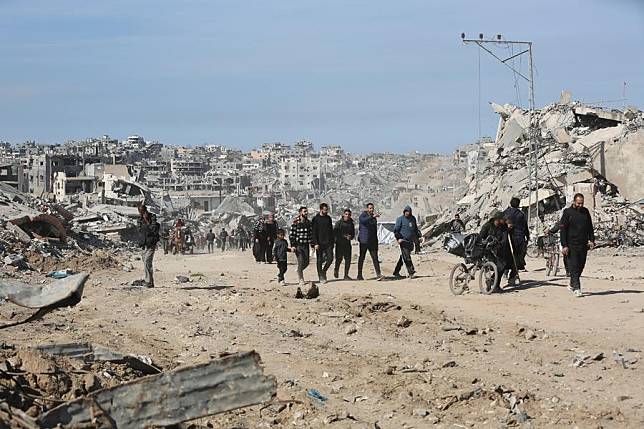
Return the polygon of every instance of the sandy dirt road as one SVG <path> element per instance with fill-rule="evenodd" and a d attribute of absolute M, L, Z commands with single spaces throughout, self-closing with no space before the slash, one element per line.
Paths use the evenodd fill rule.
<path fill-rule="evenodd" d="M 130 287 L 127 283 L 142 276 L 141 264 L 133 255 L 118 255 L 135 268 L 130 272 L 112 268 L 93 272 L 82 302 L 75 308 L 57 311 L 42 320 L 0 332 L 1 340 L 23 346 L 47 342 L 91 341 L 124 352 L 147 355 L 164 368 L 204 361 L 224 353 L 256 349 L 261 355 L 267 372 L 278 377 L 278 400 L 295 402 L 240 410 L 197 422 L 212 427 L 362 427 L 366 428 L 457 427 L 642 427 L 644 423 L 644 378 L 640 361 L 644 338 L 644 252 L 601 249 L 592 253 L 582 283 L 586 296 L 574 299 L 565 288 L 566 277 L 546 279 L 540 260 L 529 260 L 528 273 L 522 273 L 523 288 L 489 296 L 472 293 L 456 297 L 450 293 L 446 282 L 451 266 L 459 260 L 441 252 L 415 256 L 419 278 L 398 280 L 350 282 L 332 280 L 321 288 L 321 297 L 314 300 L 295 300 L 295 267 L 291 259 L 285 288 L 276 284 L 276 265 L 256 264 L 249 253 L 236 252 L 179 256 L 157 255 L 156 289 Z M 391 247 L 380 251 L 386 274 L 391 274 L 398 253 Z M 0 318 L 22 317 L 28 312 L 5 305 L 0 306 Z M 323 402 L 306 395 L 313 388 L 327 398 Z M 190 276 L 191 283 L 176 284 L 176 275 Z M 307 280 L 314 280 L 314 259 L 307 272 Z M 365 276 L 372 267 L 367 259 Z"/>

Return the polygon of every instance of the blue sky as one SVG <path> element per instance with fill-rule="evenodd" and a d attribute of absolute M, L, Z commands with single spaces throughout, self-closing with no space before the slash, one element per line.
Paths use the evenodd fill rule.
<path fill-rule="evenodd" d="M 390 151 L 451 152 L 455 146 L 478 139 L 477 72 L 478 54 L 475 46 L 464 46 L 459 39 L 462 31 L 471 36 L 501 34 L 507 39 L 534 40 L 537 106 L 557 100 L 561 89 L 571 89 L 574 98 L 586 101 L 621 99 L 625 81 L 628 101 L 606 105 L 617 108 L 629 103 L 644 109 L 644 0 L 543 0 L 536 2 L 444 1 L 318 0 L 196 1 L 0 0 L 0 139 L 16 142 L 32 139 L 45 144 L 106 134 L 121 138 L 133 133 L 169 144 L 223 144 L 247 149 L 268 142 L 307 139 L 318 145 L 341 144 L 352 152 Z M 494 135 L 497 119 L 486 102 L 518 102 L 512 73 L 486 55 L 481 54 L 482 135 Z M 527 105 L 527 88 L 522 82 L 518 98 Z M 528 62 L 515 63 L 526 72 Z M 507 48 L 499 48 L 499 55 L 508 54 Z"/>

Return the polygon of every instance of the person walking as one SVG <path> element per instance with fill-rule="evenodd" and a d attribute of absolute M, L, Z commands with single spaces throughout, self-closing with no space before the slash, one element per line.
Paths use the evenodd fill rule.
<path fill-rule="evenodd" d="M 154 287 L 153 268 L 153 261 L 156 248 L 160 238 L 159 235 L 160 226 L 156 219 L 156 216 L 148 211 L 146 206 L 143 204 L 138 207 L 140 218 L 140 230 L 142 238 L 142 243 L 143 253 L 142 258 L 144 266 L 144 271 L 145 275 L 144 282 L 146 287 L 152 288 Z"/>
<path fill-rule="evenodd" d="M 273 246 L 277 236 L 278 225 L 274 218 L 273 213 L 269 213 L 264 223 L 265 250 L 265 259 L 266 263 L 271 264 L 273 260 Z"/>
<path fill-rule="evenodd" d="M 163 249 L 165 255 L 167 255 L 170 249 L 170 234 L 169 230 L 167 226 L 161 226 L 160 229 L 160 237 L 161 245 Z"/>
<path fill-rule="evenodd" d="M 513 197 L 510 202 L 510 206 L 503 213 L 504 219 L 509 219 L 512 226 L 511 234 L 508 235 L 512 241 L 512 246 L 514 258 L 518 270 L 525 270 L 525 257 L 527 249 L 527 243 L 530 239 L 529 234 L 529 230 L 525 214 L 519 208 L 520 202 L 519 198 Z M 509 284 L 512 285 L 516 282 L 517 274 L 509 278 Z"/>
<path fill-rule="evenodd" d="M 309 264 L 310 254 L 310 248 L 312 237 L 312 224 L 308 217 L 308 207 L 301 206 L 298 212 L 298 216 L 293 220 L 290 231 L 289 238 L 292 252 L 296 255 L 298 264 L 297 269 L 298 278 L 300 286 L 304 286 L 304 271 Z"/>
<path fill-rule="evenodd" d="M 213 232 L 211 228 L 206 236 L 207 245 L 208 253 L 212 253 L 214 249 L 215 234 Z"/>
<path fill-rule="evenodd" d="M 266 261 L 266 240 L 264 224 L 264 218 L 260 216 L 253 230 L 253 254 L 257 263 L 264 262 Z"/>
<path fill-rule="evenodd" d="M 585 266 L 588 250 L 595 248 L 595 241 L 594 230 L 590 212 L 584 206 L 584 196 L 579 193 L 574 196 L 572 205 L 564 210 L 560 223 L 560 240 L 562 248 L 562 254 L 567 257 L 568 269 L 570 273 L 570 283 L 568 289 L 577 297 L 582 297 L 580 278 Z"/>
<path fill-rule="evenodd" d="M 500 288 L 501 280 L 505 271 L 511 269 L 512 261 L 512 254 L 510 250 L 508 232 L 504 217 L 502 212 L 498 210 L 494 210 L 490 216 L 489 220 L 482 225 L 479 235 L 481 240 L 486 240 L 490 237 L 494 237 L 496 244 L 496 260 L 491 262 L 496 264 L 498 274 L 494 280 L 494 287 L 496 291 L 501 292 Z"/>
<path fill-rule="evenodd" d="M 225 228 L 222 228 L 221 232 L 219 234 L 219 238 L 221 242 L 221 250 L 223 253 L 226 249 L 226 245 L 228 240 L 228 233 Z"/>
<path fill-rule="evenodd" d="M 288 243 L 285 239 L 285 231 L 280 228 L 277 231 L 276 239 L 273 248 L 273 255 L 278 267 L 278 274 L 277 278 L 280 285 L 285 286 L 285 275 L 288 266 L 287 261 L 287 253 L 289 250 Z"/>
<path fill-rule="evenodd" d="M 239 247 L 242 252 L 246 252 L 245 251 L 247 247 L 248 235 L 245 228 L 243 227 L 239 227 L 238 229 L 237 236 L 238 234 Z"/>
<path fill-rule="evenodd" d="M 368 203 L 364 212 L 359 215 L 359 231 L 358 235 L 359 247 L 358 272 L 357 280 L 364 280 L 362 273 L 365 259 L 367 250 L 371 257 L 376 275 L 376 279 L 381 280 L 385 278 L 381 273 L 378 254 L 377 220 L 379 215 L 375 213 L 375 208 L 373 203 Z"/>
<path fill-rule="evenodd" d="M 401 277 L 400 271 L 404 262 L 410 279 L 414 277 L 415 273 L 415 269 L 412 261 L 411 254 L 414 249 L 414 244 L 415 240 L 420 239 L 421 235 L 415 216 L 413 216 L 411 206 L 406 206 L 403 210 L 403 215 L 399 217 L 396 221 L 394 229 L 394 235 L 397 240 L 400 247 L 401 256 L 400 256 L 393 274 L 397 278 Z"/>
<path fill-rule="evenodd" d="M 349 277 L 349 273 L 351 262 L 352 251 L 351 242 L 355 236 L 355 225 L 351 216 L 352 214 L 351 210 L 347 208 L 344 210 L 342 218 L 336 222 L 334 228 L 335 250 L 335 260 L 334 277 L 339 279 L 339 269 L 343 259 L 344 261 L 344 280 L 353 280 Z"/>
<path fill-rule="evenodd" d="M 316 252 L 316 261 L 318 277 L 321 284 L 327 283 L 327 272 L 333 261 L 333 256 L 334 236 L 332 220 L 328 213 L 329 209 L 328 204 L 322 202 L 319 207 L 319 213 L 314 216 L 312 220 L 312 244 Z"/>

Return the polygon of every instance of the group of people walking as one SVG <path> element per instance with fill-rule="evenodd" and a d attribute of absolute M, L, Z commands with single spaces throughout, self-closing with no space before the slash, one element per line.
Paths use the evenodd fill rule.
<path fill-rule="evenodd" d="M 518 270 L 525 270 L 525 260 L 530 234 L 525 215 L 519 208 L 520 202 L 519 198 L 512 198 L 509 207 L 503 212 L 497 210 L 491 214 L 490 218 L 482 227 L 480 233 L 481 239 L 485 239 L 489 236 L 494 236 L 497 240 L 497 258 L 496 262 L 498 274 L 495 287 L 499 288 L 503 272 L 508 274 L 508 283 L 514 286 L 518 277 Z M 576 297 L 582 297 L 580 278 L 585 266 L 588 250 L 595 247 L 594 230 L 590 213 L 584 206 L 584 194 L 576 194 L 570 207 L 564 208 L 560 221 L 555 225 L 547 230 L 549 234 L 559 232 L 562 251 L 567 274 L 570 278 L 568 289 Z M 462 232 L 462 222 L 456 218 L 452 222 L 452 232 Z"/>
<path fill-rule="evenodd" d="M 336 279 L 340 278 L 340 269 L 344 263 L 342 280 L 354 280 L 349 276 L 352 260 L 352 242 L 356 236 L 356 226 L 350 209 L 345 209 L 341 218 L 334 223 L 329 213 L 329 204 L 321 203 L 317 214 L 310 220 L 308 207 L 300 207 L 297 215 L 293 220 L 286 241 L 286 231 L 278 227 L 271 214 L 266 220 L 260 219 L 255 229 L 258 252 L 256 261 L 271 263 L 274 258 L 278 266 L 278 282 L 285 284 L 284 278 L 287 269 L 288 253 L 294 254 L 297 261 L 297 274 L 300 285 L 305 283 L 304 273 L 310 262 L 311 251 L 315 251 L 317 276 L 321 284 L 326 283 L 328 270 L 334 265 L 333 275 Z M 367 253 L 370 255 L 377 280 L 383 280 L 378 253 L 378 218 L 373 203 L 368 203 L 358 219 L 358 232 L 359 252 L 357 274 L 356 280 L 364 280 L 363 271 Z M 400 247 L 401 254 L 393 273 L 394 277 L 402 277 L 401 270 L 404 264 L 410 278 L 414 278 L 415 272 L 411 257 L 415 244 L 420 239 L 421 234 L 411 209 L 408 205 L 396 222 L 393 232 Z M 265 251 L 273 256 L 264 258 Z"/>
<path fill-rule="evenodd" d="M 301 206 L 291 224 L 287 242 L 286 231 L 278 226 L 273 214 L 260 218 L 249 236 L 242 227 L 230 234 L 223 227 L 217 236 L 211 229 L 205 237 L 209 254 L 214 250 L 216 240 L 223 252 L 232 237 L 238 238 L 237 247 L 243 250 L 252 240 L 253 254 L 257 262 L 271 263 L 276 260 L 278 268 L 278 281 L 284 286 L 288 262 L 288 253 L 294 254 L 297 260 L 297 274 L 300 285 L 305 284 L 304 273 L 310 262 L 311 249 L 316 253 L 316 266 L 318 279 L 321 284 L 327 283 L 327 272 L 335 262 L 333 276 L 340 279 L 340 268 L 344 262 L 343 280 L 353 280 L 349 275 L 352 262 L 352 242 L 356 236 L 356 228 L 350 208 L 345 209 L 341 218 L 334 223 L 329 213 L 329 204 L 321 203 L 317 214 L 310 221 L 308 207 Z M 496 288 L 500 285 L 502 273 L 508 272 L 509 284 L 515 284 L 519 270 L 525 270 L 525 258 L 530 235 L 529 228 L 518 198 L 512 198 L 509 206 L 504 212 L 494 211 L 479 233 L 481 240 L 493 235 L 497 240 L 497 264 Z M 558 224 L 548 230 L 560 232 L 560 241 L 570 279 L 569 290 L 576 296 L 582 296 L 580 278 L 586 263 L 588 250 L 595 247 L 594 231 L 590 212 L 584 206 L 583 194 L 576 194 L 570 207 L 565 209 Z M 378 215 L 373 204 L 369 202 L 359 216 L 357 239 L 360 246 L 356 280 L 364 280 L 363 270 L 367 252 L 371 257 L 377 281 L 383 279 L 378 253 Z M 421 238 L 419 227 L 410 207 L 406 205 L 401 216 L 397 218 L 393 232 L 400 249 L 400 256 L 393 272 L 393 277 L 402 277 L 401 270 L 405 264 L 409 279 L 416 274 L 411 255 Z M 158 242 L 168 241 L 154 215 L 142 204 L 139 208 L 145 277 L 144 284 L 149 287 L 154 287 L 152 262 Z M 463 233 L 466 227 L 457 214 L 450 225 L 451 232 Z M 175 229 L 183 228 L 182 220 L 178 220 Z"/>

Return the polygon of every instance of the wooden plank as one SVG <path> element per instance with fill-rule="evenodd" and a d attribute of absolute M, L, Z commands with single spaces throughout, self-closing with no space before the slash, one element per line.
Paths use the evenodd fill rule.
<path fill-rule="evenodd" d="M 42 416 L 39 423 L 43 428 L 53 428 L 60 423 L 64 428 L 92 423 L 94 417 L 100 419 L 99 415 L 109 418 L 110 424 L 117 428 L 127 428 L 171 425 L 248 406 L 259 404 L 271 400 L 276 394 L 277 383 L 274 376 L 264 376 L 259 355 L 254 351 L 227 356 L 207 363 L 183 367 L 156 375 L 144 377 L 115 387 L 94 392 L 86 397 L 65 403 L 49 411 Z"/>

